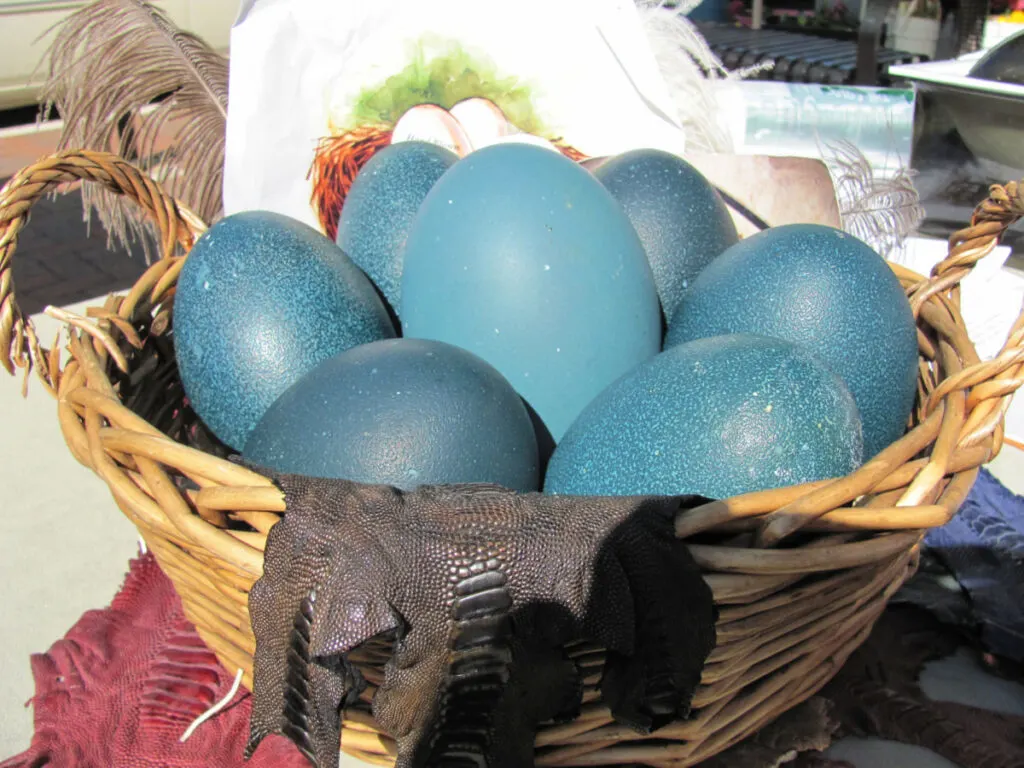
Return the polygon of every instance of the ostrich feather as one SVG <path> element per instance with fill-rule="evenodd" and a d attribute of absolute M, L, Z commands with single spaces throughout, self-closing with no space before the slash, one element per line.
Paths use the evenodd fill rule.
<path fill-rule="evenodd" d="M 877 177 L 870 163 L 860 150 L 850 142 L 842 141 L 825 147 L 825 161 L 833 175 L 844 230 L 869 244 L 883 257 L 892 258 L 897 255 L 905 239 L 916 230 L 924 217 L 924 211 L 909 171 L 901 167 L 891 178 L 885 179 Z"/>
<path fill-rule="evenodd" d="M 647 38 L 678 113 L 676 117 L 685 131 L 688 151 L 708 153 L 733 153 L 735 149 L 725 122 L 730 114 L 723 107 L 722 84 L 750 77 L 770 65 L 761 65 L 729 72 L 686 16 L 701 0 L 684 0 L 675 8 L 668 7 L 663 0 L 636 0 L 636 6 Z M 887 258 L 897 253 L 908 235 L 915 231 L 925 214 L 908 170 L 902 168 L 890 179 L 877 178 L 869 161 L 855 145 L 844 141 L 832 146 L 820 147 L 822 157 L 832 176 L 844 230 L 865 241 Z"/>
<path fill-rule="evenodd" d="M 59 147 L 113 151 L 132 161 L 163 184 L 166 190 L 209 223 L 222 213 L 221 190 L 228 94 L 228 61 L 195 36 L 177 29 L 162 11 L 144 0 L 95 0 L 67 18 L 59 26 L 49 51 L 50 73 L 44 89 L 44 115 L 54 106 L 64 121 Z M 138 238 L 148 247 L 148 239 L 140 236 L 148 229 L 135 205 L 106 191 L 87 186 L 82 190 L 87 218 L 94 209 L 111 237 L 127 247 Z"/>
<path fill-rule="evenodd" d="M 686 18 L 686 14 L 698 5 L 701 0 L 689 0 L 678 7 L 669 7 L 657 0 L 636 0 L 636 7 L 644 32 L 677 111 L 676 117 L 685 132 L 688 149 L 703 152 L 732 152 L 734 148 L 721 106 L 718 87 L 722 82 L 745 77 L 760 70 L 756 68 L 729 73 L 695 26 Z"/>

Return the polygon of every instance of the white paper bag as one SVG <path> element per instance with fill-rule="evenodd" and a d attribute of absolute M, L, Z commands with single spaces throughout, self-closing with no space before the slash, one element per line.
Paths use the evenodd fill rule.
<path fill-rule="evenodd" d="M 385 5 L 353 0 L 257 0 L 244 3 L 231 38 L 230 86 L 224 188 L 225 213 L 254 209 L 274 210 L 324 229 L 316 214 L 310 170 L 320 139 L 338 136 L 362 124 L 378 122 L 391 125 L 413 101 L 436 102 L 461 96 L 487 96 L 528 125 L 519 127 L 550 139 L 557 139 L 587 155 L 609 155 L 643 146 L 684 154 L 684 135 L 672 117 L 673 107 L 631 0 L 518 0 L 515 4 L 482 0 L 393 0 Z"/>

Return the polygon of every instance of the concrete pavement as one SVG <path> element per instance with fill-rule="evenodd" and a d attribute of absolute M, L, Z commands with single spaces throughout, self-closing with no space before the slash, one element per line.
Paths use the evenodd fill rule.
<path fill-rule="evenodd" d="M 56 403 L 37 381 L 30 380 L 28 398 L 21 399 L 21 382 L 0 372 L 0 506 L 3 510 L 3 535 L 0 539 L 0 631 L 0 758 L 27 748 L 32 731 L 32 710 L 23 706 L 34 693 L 28 655 L 45 650 L 77 621 L 83 612 L 109 604 L 122 580 L 129 560 L 137 551 L 137 532 L 116 507 L 104 482 L 74 459 L 64 444 L 56 416 Z M 30 221 L 20 237 L 13 264 L 17 296 L 25 313 L 37 314 L 48 303 L 82 313 L 109 291 L 130 287 L 145 268 L 142 258 L 105 250 L 106 235 L 97 223 L 89 234 L 81 218 L 81 197 L 74 192 L 52 201 L 44 199 L 33 206 Z M 48 345 L 59 325 L 45 314 L 35 316 L 38 331 Z"/>

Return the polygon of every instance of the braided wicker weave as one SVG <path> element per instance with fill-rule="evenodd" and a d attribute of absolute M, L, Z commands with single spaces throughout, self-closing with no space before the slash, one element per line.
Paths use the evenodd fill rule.
<path fill-rule="evenodd" d="M 588 673 L 583 715 L 572 724 L 542 727 L 537 740 L 537 765 L 572 766 L 642 763 L 658 766 L 689 766 L 725 749 L 820 689 L 866 636 L 891 595 L 914 570 L 922 531 L 947 521 L 963 501 L 979 470 L 1002 447 L 1002 417 L 1024 374 L 1024 315 L 1018 319 L 1000 355 L 981 363 L 968 337 L 959 310 L 959 282 L 995 245 L 1002 231 L 1024 214 L 1024 186 L 993 186 L 990 197 L 977 208 L 970 226 L 951 237 L 949 254 L 928 279 L 893 265 L 910 298 L 919 326 L 920 370 L 917 406 L 906 435 L 848 477 L 734 497 L 679 516 L 677 535 L 699 541 L 691 546 L 720 607 L 716 647 L 705 667 L 692 718 L 643 737 L 614 723 L 595 692 L 603 657 L 600 649 L 582 646 L 572 650 Z M 266 478 L 191 445 L 195 431 L 177 379 L 169 336 L 172 299 L 185 252 L 204 225 L 134 168 L 112 155 L 66 151 L 23 170 L 0 193 L 0 360 L 9 372 L 33 370 L 57 399 L 59 421 L 71 452 L 107 483 L 118 506 L 136 525 L 181 596 L 187 614 L 229 671 L 242 669 L 250 686 L 254 642 L 247 611 L 247 592 L 261 572 L 266 533 L 284 511 L 283 497 Z M 14 299 L 11 264 L 19 231 L 26 224 L 31 204 L 57 185 L 82 178 L 137 200 L 162 233 L 163 253 L 126 296 L 113 296 L 84 318 L 66 315 L 66 348 L 44 349 Z M 347 710 L 341 748 L 368 761 L 389 765 L 394 747 L 363 706 Z M 378 681 L 387 649 L 363 648 L 354 657 L 370 681 Z"/>

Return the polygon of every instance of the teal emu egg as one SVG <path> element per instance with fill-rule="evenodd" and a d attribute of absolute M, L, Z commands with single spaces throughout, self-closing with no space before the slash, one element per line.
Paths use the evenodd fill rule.
<path fill-rule="evenodd" d="M 842 381 L 808 351 L 787 342 L 750 335 L 730 335 L 698 340 L 669 349 L 611 385 L 581 414 L 554 452 L 547 469 L 545 491 L 552 494 L 587 495 L 697 494 L 717 498 L 846 475 L 859 466 L 862 455 L 861 425 L 854 399 Z"/>
<path fill-rule="evenodd" d="M 331 240 L 305 224 L 274 212 L 252 211 L 225 216 L 196 241 L 183 266 L 174 302 L 174 335 L 176 355 L 185 392 L 199 416 L 222 441 L 240 451 L 253 427 L 282 392 L 322 361 L 350 347 L 395 335 L 395 329 L 371 282 Z"/>
<path fill-rule="evenodd" d="M 539 484 L 537 440 L 526 408 L 509 383 L 490 365 L 467 351 L 440 342 L 414 339 L 391 339 L 355 347 L 329 359 L 294 384 L 270 408 L 250 436 L 243 454 L 250 461 L 279 471 L 393 486 L 407 490 L 426 484 L 491 482 L 519 491 L 537 491 Z"/>
<path fill-rule="evenodd" d="M 412 221 L 428 192 L 447 169 L 458 160 L 458 155 L 446 149 L 423 141 L 409 141 L 387 146 L 379 151 L 365 164 L 356 177 L 346 197 L 338 225 L 337 243 L 372 280 L 395 313 L 400 307 L 401 277 L 405 244 Z"/>
<path fill-rule="evenodd" d="M 639 149 L 624 153 L 604 161 L 593 172 L 622 206 L 643 244 L 651 266 L 666 322 L 670 318 L 689 285 L 712 260 L 738 241 L 737 231 L 725 203 L 713 185 L 695 168 L 680 157 L 661 150 Z"/>
<path fill-rule="evenodd" d="M 533 409 L 556 442 L 580 412 L 607 385 L 660 350 L 661 318 L 654 280 L 642 246 L 625 213 L 609 192 L 587 171 L 562 155 L 529 144 L 500 144 L 480 149 L 454 164 L 427 195 L 412 226 L 406 246 L 400 313 L 404 336 L 439 340 L 467 349 L 498 368 Z"/>
<path fill-rule="evenodd" d="M 665 347 L 700 338 L 732 333 L 750 333 L 783 339 L 803 346 L 820 357 L 846 382 L 858 405 L 863 424 L 865 460 L 872 457 L 903 435 L 914 403 L 919 361 L 915 318 L 900 283 L 885 261 L 864 242 L 839 230 L 822 225 L 795 224 L 776 227 L 751 236 L 726 251 L 696 279 L 670 320 Z"/>

